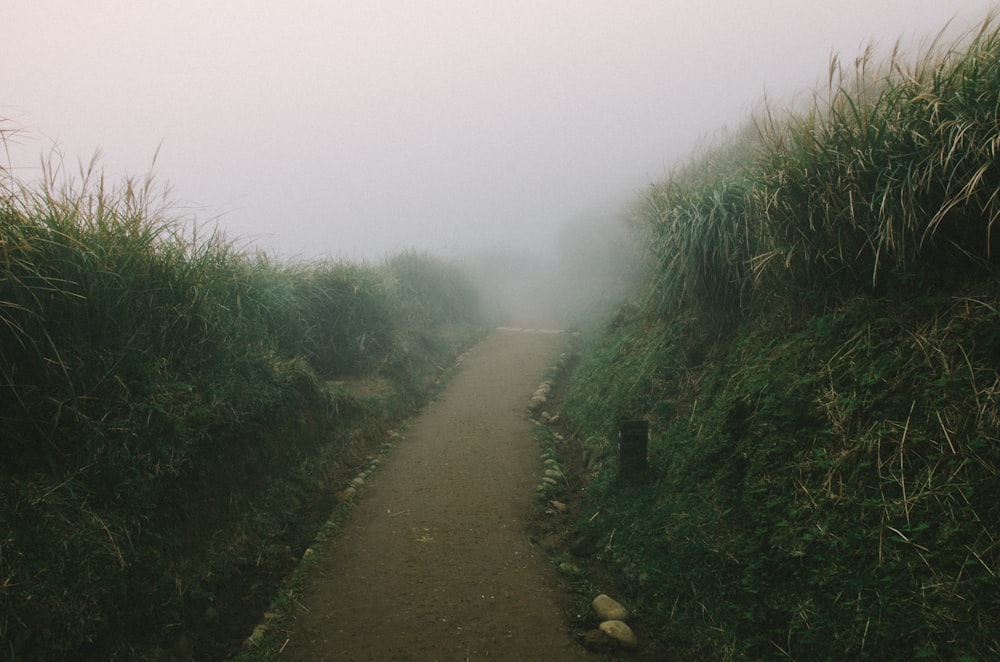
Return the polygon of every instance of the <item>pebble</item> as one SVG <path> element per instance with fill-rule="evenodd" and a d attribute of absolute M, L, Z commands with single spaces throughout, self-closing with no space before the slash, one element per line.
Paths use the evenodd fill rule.
<path fill-rule="evenodd" d="M 618 602 L 605 594 L 599 594 L 592 602 L 592 606 L 596 614 L 601 621 L 626 621 L 630 618 L 630 614 L 626 608 Z"/>
<path fill-rule="evenodd" d="M 622 647 L 628 649 L 634 649 L 638 647 L 638 641 L 633 631 L 626 623 L 616 620 L 609 620 L 601 623 L 598 629 L 616 641 Z"/>
<path fill-rule="evenodd" d="M 262 641 L 267 631 L 267 627 L 264 625 L 259 625 L 255 627 L 250 636 L 245 639 L 243 643 L 243 648 L 246 648 L 259 645 Z"/>

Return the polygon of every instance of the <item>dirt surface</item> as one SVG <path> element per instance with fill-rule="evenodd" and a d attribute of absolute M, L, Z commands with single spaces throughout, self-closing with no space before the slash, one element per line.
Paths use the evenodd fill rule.
<path fill-rule="evenodd" d="M 567 661 L 592 658 L 578 643 L 563 611 L 573 600 L 544 551 L 530 541 L 529 522 L 538 501 L 534 490 L 542 473 L 538 446 L 527 410 L 528 401 L 563 346 L 563 335 L 542 330 L 498 329 L 471 350 L 443 393 L 406 427 L 402 438 L 364 488 L 356 509 L 332 542 L 318 553 L 283 651 L 281 660 L 425 661 L 478 660 L 482 659 Z"/>

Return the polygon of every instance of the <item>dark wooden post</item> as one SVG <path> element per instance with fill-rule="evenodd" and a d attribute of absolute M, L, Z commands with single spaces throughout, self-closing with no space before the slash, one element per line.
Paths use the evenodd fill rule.
<path fill-rule="evenodd" d="M 647 467 L 647 451 L 649 430 L 647 421 L 641 420 L 624 420 L 619 422 L 619 479 L 628 479 L 642 473 Z"/>

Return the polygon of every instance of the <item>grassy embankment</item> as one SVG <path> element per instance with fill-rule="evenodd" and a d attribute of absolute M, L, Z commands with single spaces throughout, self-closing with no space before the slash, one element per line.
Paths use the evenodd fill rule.
<path fill-rule="evenodd" d="M 479 330 L 477 296 L 458 269 L 419 254 L 401 254 L 377 265 L 278 263 L 260 253 L 242 251 L 218 235 L 200 239 L 186 236 L 152 181 L 129 180 L 113 188 L 91 171 L 70 185 L 50 171 L 42 184 L 25 187 L 0 169 L 0 512 L 0 657 L 7 659 L 126 659 L 179 645 L 185 655 L 219 656 L 218 648 L 199 648 L 198 632 L 228 618 L 255 620 L 273 593 L 266 576 L 288 571 L 312 533 L 293 531 L 295 522 L 312 517 L 319 526 L 334 492 L 390 427 L 425 398 L 444 367 Z"/>
<path fill-rule="evenodd" d="M 927 46 L 914 58 L 897 50 L 881 64 L 867 51 L 849 67 L 833 60 L 828 84 L 808 106 L 781 112 L 765 107 L 746 128 L 702 153 L 647 191 L 642 222 L 652 270 L 648 283 L 591 340 L 565 405 L 595 463 L 588 497 L 600 515 L 577 526 L 599 541 L 610 566 L 627 585 L 647 627 L 659 622 L 674 647 L 708 659 L 993 659 L 1000 655 L 1000 177 L 1000 31 L 988 20 L 977 33 Z M 650 471 L 636 484 L 615 484 L 615 423 L 622 418 L 646 418 L 651 424 Z"/>

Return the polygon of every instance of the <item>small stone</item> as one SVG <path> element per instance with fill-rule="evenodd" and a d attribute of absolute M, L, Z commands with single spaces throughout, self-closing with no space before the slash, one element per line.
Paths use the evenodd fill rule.
<path fill-rule="evenodd" d="M 543 475 L 555 478 L 561 478 L 562 474 L 558 470 L 552 469 L 546 469 Z"/>
<path fill-rule="evenodd" d="M 543 483 L 550 485 L 556 485 L 559 483 L 556 479 L 549 476 L 544 476 L 542 479 Z"/>
<path fill-rule="evenodd" d="M 592 602 L 592 606 L 599 619 L 603 621 L 627 621 L 630 615 L 627 609 L 621 604 L 605 594 L 599 594 Z"/>
<path fill-rule="evenodd" d="M 342 491 L 337 493 L 337 499 L 338 503 L 344 503 L 349 501 L 356 495 L 357 491 L 355 487 L 349 487 Z"/>
<path fill-rule="evenodd" d="M 360 476 L 360 475 L 351 480 L 351 485 L 356 488 L 360 487 L 364 485 L 365 481 L 364 477 Z"/>
<path fill-rule="evenodd" d="M 552 458 L 548 458 L 544 460 L 544 464 L 551 467 L 554 466 L 558 466 L 558 461 Z"/>
<path fill-rule="evenodd" d="M 254 629 L 251 634 L 243 643 L 243 647 L 246 648 L 259 645 L 262 641 L 267 631 L 267 627 L 264 625 L 257 625 Z"/>
<path fill-rule="evenodd" d="M 566 504 L 556 500 L 552 500 L 548 503 L 554 510 L 560 513 L 565 513 L 568 511 L 568 507 Z"/>
<path fill-rule="evenodd" d="M 599 629 L 617 642 L 620 647 L 632 650 L 638 647 L 638 641 L 633 631 L 626 623 L 616 620 L 609 620 L 601 623 Z"/>

